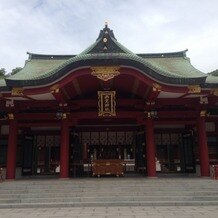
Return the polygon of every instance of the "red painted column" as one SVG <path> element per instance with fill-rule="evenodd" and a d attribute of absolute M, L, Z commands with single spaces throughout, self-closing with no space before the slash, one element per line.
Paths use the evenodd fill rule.
<path fill-rule="evenodd" d="M 209 158 L 208 151 L 207 138 L 206 134 L 205 119 L 205 113 L 201 112 L 201 114 L 198 118 L 197 121 L 198 137 L 199 155 L 200 164 L 201 176 L 206 177 L 210 176 L 209 169 Z"/>
<path fill-rule="evenodd" d="M 60 178 L 68 178 L 69 176 L 69 127 L 68 122 L 66 118 L 63 118 L 61 122 L 61 139 L 60 156 Z"/>
<path fill-rule="evenodd" d="M 16 167 L 16 163 L 17 145 L 17 141 L 18 131 L 17 120 L 13 118 L 15 117 L 12 115 L 10 115 L 11 119 L 9 123 L 9 134 L 8 141 L 7 158 L 6 175 L 6 179 L 15 179 Z"/>
<path fill-rule="evenodd" d="M 148 117 L 146 119 L 145 129 L 146 139 L 146 150 L 147 156 L 146 154 L 147 166 L 147 171 L 148 177 L 156 177 L 156 170 L 155 155 L 155 151 L 154 134 L 154 124 L 152 118 L 151 118 L 148 113 Z"/>

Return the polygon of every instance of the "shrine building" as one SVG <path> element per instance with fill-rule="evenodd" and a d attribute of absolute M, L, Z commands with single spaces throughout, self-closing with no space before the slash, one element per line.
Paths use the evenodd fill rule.
<path fill-rule="evenodd" d="M 118 42 L 112 30 L 105 24 L 96 41 L 84 51 L 77 55 L 53 55 L 29 53 L 24 67 L 16 74 L 0 80 L 0 166 L 6 171 L 6 179 L 14 179 L 26 176 L 41 175 L 39 176 L 55 175 L 60 178 L 91 176 L 141 174 L 151 178 L 164 173 L 192 174 L 202 176 L 210 176 L 210 165 L 218 163 L 218 77 L 205 74 L 193 67 L 189 59 L 186 55 L 187 50 L 167 53 L 149 53 L 135 54 Z"/>

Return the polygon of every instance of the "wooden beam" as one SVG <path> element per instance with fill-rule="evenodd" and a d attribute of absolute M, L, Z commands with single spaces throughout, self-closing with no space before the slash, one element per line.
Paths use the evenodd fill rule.
<path fill-rule="evenodd" d="M 98 111 L 87 111 L 81 112 L 81 111 L 69 113 L 68 117 L 71 119 L 107 119 L 126 118 L 130 118 L 145 117 L 145 115 L 143 111 L 123 111 L 118 110 L 117 112 L 117 116 L 115 117 L 99 117 L 98 115 Z M 158 111 L 157 114 L 157 118 L 168 118 L 172 119 L 177 118 L 184 119 L 191 118 L 195 118 L 197 115 L 196 111 Z M 56 117 L 56 113 L 52 112 L 54 113 L 23 113 L 17 114 L 17 118 L 20 120 L 53 120 L 57 119 Z"/>

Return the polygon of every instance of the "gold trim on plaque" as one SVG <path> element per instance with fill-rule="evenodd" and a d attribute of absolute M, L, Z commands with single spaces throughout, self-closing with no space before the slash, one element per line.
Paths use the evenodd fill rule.
<path fill-rule="evenodd" d="M 118 71 L 120 68 L 121 67 L 113 66 L 107 66 L 103 67 L 91 67 L 92 72 L 91 75 L 95 76 L 100 79 L 104 81 L 107 81 L 115 77 L 116 76 L 117 76 L 121 73 Z"/>
<path fill-rule="evenodd" d="M 98 91 L 98 103 L 99 109 L 98 116 L 116 116 L 116 111 L 115 109 L 116 105 L 115 98 L 116 92 L 114 91 Z"/>

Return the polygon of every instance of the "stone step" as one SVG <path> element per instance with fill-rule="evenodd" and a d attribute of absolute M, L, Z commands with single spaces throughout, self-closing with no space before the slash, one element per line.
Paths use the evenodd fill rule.
<path fill-rule="evenodd" d="M 158 206 L 189 205 L 218 205 L 218 196 L 217 181 L 209 179 L 146 179 L 137 178 L 133 179 L 101 178 L 99 179 L 87 178 L 85 179 L 53 180 L 25 180 L 9 182 L 4 182 L 0 184 L 0 208 L 11 207 L 44 207 L 83 206 L 81 207 L 90 206 L 150 206 L 154 205 Z"/>
<path fill-rule="evenodd" d="M 116 202 L 112 201 L 114 202 L 62 202 L 48 203 L 50 202 L 42 203 L 16 203 L 4 204 L 0 204 L 0 208 L 43 208 L 56 207 L 54 208 L 60 207 L 58 208 L 65 207 L 110 207 L 117 206 L 115 207 L 130 206 L 180 206 L 216 206 L 218 205 L 218 201 L 189 201 L 191 202 L 183 201 L 147 201 L 141 202 L 143 201 L 136 202 L 138 201 L 132 202 L 133 201 Z"/>
<path fill-rule="evenodd" d="M 152 194 L 157 195 L 161 193 L 163 194 L 165 193 L 169 193 L 172 195 L 179 195 L 179 194 L 183 195 L 187 193 L 188 194 L 195 194 L 197 195 L 202 193 L 203 194 L 208 195 L 206 194 L 213 195 L 218 194 L 217 189 L 215 190 L 200 190 L 202 191 L 194 190 L 179 190 L 179 189 L 174 191 L 170 190 L 145 190 L 147 189 L 139 190 L 124 190 L 110 189 L 110 191 L 109 193 L 106 189 L 98 190 L 89 190 L 83 189 L 79 191 L 70 189 L 68 190 L 55 190 L 57 189 L 49 190 L 43 189 L 40 189 L 36 190 L 13 190 L 5 191 L 7 190 L 0 191 L 0 195 L 3 194 L 17 194 L 15 195 L 24 194 L 32 194 L 32 195 L 41 193 L 52 194 L 54 193 L 62 195 L 63 194 L 76 194 L 74 195 L 87 193 L 94 194 L 103 194 L 105 193 L 116 194 L 114 195 L 119 194 L 132 193 L 132 195 L 142 194 L 148 194 L 148 195 Z"/>
<path fill-rule="evenodd" d="M 113 197 L 115 196 L 104 196 L 102 197 L 74 197 L 50 198 L 46 197 L 42 198 L 30 198 L 32 197 L 19 198 L 13 199 L 15 198 L 1 199 L 0 200 L 0 204 L 9 203 L 45 203 L 50 202 L 48 203 L 61 202 L 84 202 L 82 203 L 89 202 L 136 202 L 134 201 L 140 202 L 153 201 L 151 202 L 160 201 L 175 201 L 173 202 L 180 201 L 186 201 L 187 203 L 193 201 L 217 201 L 218 203 L 218 196 L 214 197 L 214 196 L 211 197 L 199 196 L 200 197 L 184 196 L 179 197 L 173 196 L 125 196 Z"/>
<path fill-rule="evenodd" d="M 55 190 L 51 192 L 41 192 L 43 191 L 36 192 L 28 191 L 27 189 L 27 191 L 20 193 L 15 192 L 11 191 L 11 193 L 0 193 L 0 198 L 9 198 L 7 197 L 14 198 L 23 198 L 28 197 L 37 198 L 50 197 L 48 198 L 59 197 L 79 197 L 79 196 L 83 197 L 98 196 L 98 197 L 105 196 L 112 196 L 116 197 L 121 196 L 168 196 L 181 196 L 179 197 L 186 196 L 192 196 L 196 197 L 205 196 L 218 196 L 218 191 L 189 191 L 180 191 L 179 194 L 177 190 L 177 192 L 171 191 L 155 191 L 151 192 L 151 191 L 136 192 L 136 191 L 132 192 L 128 191 L 129 192 L 119 192 L 121 191 L 116 192 L 96 191 L 98 192 L 89 191 L 89 192 L 84 190 L 83 192 L 75 192 L 71 190 L 66 190 L 63 192 L 56 192 Z"/>
<path fill-rule="evenodd" d="M 94 190 L 104 189 L 105 187 L 110 188 L 121 190 L 136 190 L 134 189 L 141 190 L 145 190 L 143 189 L 152 190 L 162 190 L 164 185 L 164 190 L 190 190 L 190 188 L 193 190 L 205 189 L 210 190 L 216 190 L 216 185 L 218 184 L 213 184 L 210 186 L 206 185 L 202 186 L 196 184 L 196 186 L 195 187 L 191 186 L 182 186 L 178 183 L 177 186 L 167 186 L 164 184 L 156 184 L 152 186 L 147 185 L 147 186 L 141 185 L 143 186 L 123 186 L 125 185 L 120 186 L 120 184 L 109 185 L 105 184 L 105 186 L 98 185 L 98 184 L 91 186 L 85 185 L 85 184 L 80 186 L 76 185 L 67 186 L 67 185 L 63 183 L 64 184 L 54 185 L 52 184 L 48 185 L 40 184 L 36 186 L 37 185 L 25 185 L 25 184 L 18 186 L 1 185 L 0 188 L 0 192 L 4 190 L 24 190 L 28 189 L 33 190 L 43 189 L 48 190 L 54 189 L 59 190 L 66 190 L 73 189 L 77 190 L 84 189 L 90 190 L 88 189 L 96 189 Z"/>

